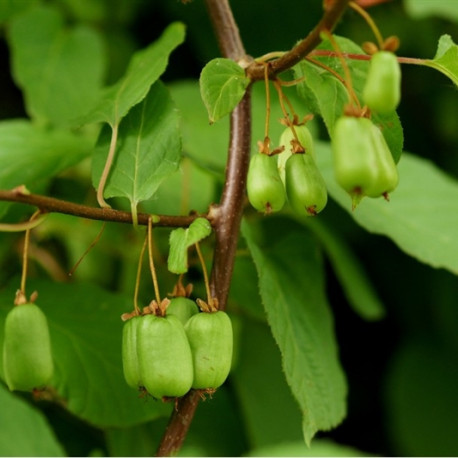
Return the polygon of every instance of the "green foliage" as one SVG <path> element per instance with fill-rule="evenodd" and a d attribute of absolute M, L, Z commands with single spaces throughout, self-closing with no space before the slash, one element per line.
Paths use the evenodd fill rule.
<path fill-rule="evenodd" d="M 458 86 L 458 46 L 453 41 L 452 37 L 448 35 L 442 35 L 439 41 L 436 54 L 433 60 L 426 60 L 424 64 L 441 72 L 453 81 L 456 86 Z"/>
<path fill-rule="evenodd" d="M 323 281 L 322 260 L 313 239 L 302 231 L 289 230 L 280 240 L 275 240 L 275 230 L 246 223 L 243 227 L 243 232 L 258 271 L 260 292 L 270 326 L 282 353 L 282 363 L 288 383 L 301 408 L 303 415 L 303 432 L 306 443 L 310 444 L 311 439 L 318 430 L 327 430 L 337 425 L 345 416 L 346 381 L 338 360 L 337 347 L 333 330 L 332 317 L 324 294 Z"/>
<path fill-rule="evenodd" d="M 440 16 L 446 19 L 458 20 L 458 5 L 454 2 L 450 1 L 446 2 L 432 2 L 429 0 L 404 0 L 405 8 L 409 14 L 415 17 L 422 18 L 430 16 Z"/>
<path fill-rule="evenodd" d="M 67 125 L 87 112 L 88 106 L 92 106 L 98 98 L 105 69 L 105 56 L 101 37 L 95 30 L 83 25 L 78 25 L 72 28 L 65 27 L 63 15 L 54 7 L 45 6 L 32 9 L 16 17 L 11 24 L 9 38 L 12 55 L 13 75 L 17 83 L 23 89 L 28 114 L 39 123 L 57 125 Z"/>
<path fill-rule="evenodd" d="M 457 254 L 458 200 L 456 146 L 456 98 L 458 50 L 454 25 L 457 9 L 453 2 L 406 0 L 368 9 L 384 37 L 397 33 L 401 37 L 402 98 L 398 113 L 372 114 L 398 166 L 400 183 L 389 199 L 366 199 L 352 212 L 350 198 L 335 182 L 329 141 L 349 99 L 342 64 L 329 40 L 289 71 L 279 75 L 282 81 L 298 80 L 296 87 L 282 86 L 285 108 L 298 122 L 315 114 L 315 119 L 297 127 L 299 138 L 323 175 L 330 196 L 326 208 L 316 217 L 299 216 L 285 207 L 278 217 L 259 215 L 247 204 L 227 304 L 234 334 L 233 362 L 226 383 L 199 405 L 180 456 L 307 456 L 456 455 L 457 370 Z M 172 293 L 179 274 L 194 287 L 189 303 L 206 294 L 200 263 L 192 245 L 199 241 L 207 264 L 222 232 L 209 236 L 223 214 L 218 206 L 225 177 L 229 136 L 229 114 L 250 87 L 252 106 L 251 153 L 265 136 L 266 95 L 264 82 L 251 83 L 239 63 L 219 57 L 203 2 L 142 2 L 99 0 L 0 1 L 0 21 L 6 46 L 1 58 L 10 57 L 10 79 L 5 67 L 1 85 L 0 160 L 0 191 L 24 185 L 32 192 L 94 207 L 94 184 L 97 188 L 111 144 L 115 155 L 103 194 L 114 208 L 157 215 L 201 215 L 187 228 L 154 228 L 154 256 L 162 297 Z M 154 297 L 146 258 L 137 278 L 138 259 L 145 230 L 110 222 L 94 247 L 102 222 L 54 213 L 30 233 L 27 291 L 39 291 L 38 302 L 48 320 L 56 370 L 47 390 L 33 393 L 10 393 L 4 388 L 3 357 L 0 351 L 0 455 L 153 456 L 175 403 L 163 403 L 128 386 L 123 376 L 121 314 L 132 311 L 132 294 L 140 308 Z M 274 17 L 262 1 L 230 0 L 249 56 L 286 50 L 320 18 L 322 3 L 291 0 L 282 17 Z M 337 44 L 345 54 L 355 93 L 360 105 L 370 63 L 359 44 L 374 38 L 357 13 L 347 12 L 338 26 Z M 4 339 L 4 322 L 20 282 L 23 234 L 0 234 L 0 347 Z M 270 91 L 270 147 L 286 146 L 279 163 L 281 169 L 290 153 L 292 133 L 282 138 L 284 116 L 276 92 Z M 0 201 L 2 223 L 23 220 L 32 207 Z M 93 248 L 71 276 L 67 274 L 89 247 Z M 161 345 L 148 343 L 146 362 Z M 419 65 L 434 68 L 447 77 L 421 69 Z M 403 153 L 404 137 L 410 153 Z"/>
<path fill-rule="evenodd" d="M 208 112 L 210 123 L 217 121 L 232 111 L 242 98 L 250 82 L 249 78 L 246 77 L 243 68 L 233 61 L 229 59 L 218 58 L 209 62 L 203 69 L 200 78 L 200 87 L 201 95 Z"/>
<path fill-rule="evenodd" d="M 304 80 L 297 85 L 298 93 L 312 109 L 313 112 L 319 114 L 323 119 L 330 136 L 333 135 L 334 126 L 338 118 L 342 116 L 345 106 L 349 101 L 349 95 L 343 83 L 332 74 L 321 67 L 307 60 L 303 60 L 294 67 L 294 73 L 296 78 Z M 374 113 L 372 117 L 373 122 L 382 130 L 395 161 L 398 162 L 403 148 L 403 134 L 401 125 L 397 114 L 393 111 L 389 114 L 382 114 Z M 354 91 L 359 100 L 362 101 L 362 94 L 366 80 L 369 67 L 368 61 L 360 60 L 354 60 L 349 67 Z M 358 54 L 364 54 L 361 48 L 350 40 L 342 37 L 335 37 L 342 52 Z M 344 73 L 338 57 L 317 57 L 313 58 L 329 67 L 342 77 Z M 317 49 L 329 50 L 333 49 L 329 41 L 325 41 Z"/>
<path fill-rule="evenodd" d="M 168 412 L 169 406 L 153 402 L 138 402 L 138 394 L 129 387 L 124 380 L 122 371 L 121 350 L 122 322 L 119 315 L 129 310 L 130 302 L 120 295 L 115 295 L 90 284 L 62 284 L 43 280 L 29 283 L 31 290 L 38 290 L 42 307 L 48 319 L 55 366 L 55 373 L 50 385 L 56 388 L 56 400 L 64 402 L 68 410 L 78 417 L 98 426 L 128 426 L 161 416 Z M 3 344 L 3 324 L 14 297 L 15 284 L 0 293 L 0 319 L 1 323 L 0 340 Z"/>
<path fill-rule="evenodd" d="M 32 192 L 52 179 L 52 177 L 74 165 L 90 154 L 92 146 L 91 140 L 64 130 L 44 129 L 34 125 L 26 120 L 8 120 L 0 122 L 0 160 L 3 165 L 0 169 L 0 189 L 11 189 L 18 186 L 24 185 Z M 3 215 L 10 204 L 3 201 L 0 205 L 0 215 Z"/>
<path fill-rule="evenodd" d="M 209 221 L 204 218 L 197 218 L 187 229 L 179 228 L 173 231 L 170 236 L 170 251 L 168 259 L 168 271 L 178 274 L 187 272 L 188 268 L 188 248 L 194 245 L 211 234 L 211 227 Z"/>
<path fill-rule="evenodd" d="M 4 387 L 0 384 L 0 401 L 2 408 L 0 411 L 0 454 L 3 456 L 65 456 L 65 453 L 48 423 L 45 417 L 40 411 L 33 407 L 26 401 L 12 394 Z"/>
<path fill-rule="evenodd" d="M 165 71 L 170 54 L 177 46 L 183 42 L 185 32 L 183 24 L 173 23 L 166 29 L 158 40 L 146 48 L 138 52 L 132 57 L 125 75 L 115 84 L 104 89 L 98 101 L 89 113 L 82 118 L 81 122 L 90 123 L 103 121 L 115 127 L 131 108 L 143 100 L 148 93 L 151 87 Z"/>
<path fill-rule="evenodd" d="M 177 170 L 181 151 L 181 146 L 177 112 L 167 90 L 162 83 L 156 82 L 143 101 L 133 108 L 121 123 L 118 136 L 118 146 L 112 170 L 103 193 L 106 198 L 117 197 L 124 197 L 129 199 L 132 213 L 136 214 L 138 202 L 151 199 L 163 180 Z M 92 174 L 94 186 L 97 187 L 104 166 L 112 135 L 110 127 L 106 126 L 101 133 L 93 158 Z"/>
<path fill-rule="evenodd" d="M 455 435 L 458 418 L 458 398 L 456 394 L 456 388 L 458 381 L 458 362 L 456 352 L 440 343 L 416 339 L 407 345 L 403 345 L 391 365 L 386 392 L 387 408 L 389 415 L 389 431 L 400 453 L 406 456 L 422 455 L 455 456 L 458 452 L 458 445 Z"/>
<path fill-rule="evenodd" d="M 458 252 L 457 240 L 454 234 L 458 223 L 458 183 L 429 162 L 404 152 L 402 160 L 398 165 L 400 178 L 399 186 L 387 202 L 382 199 L 364 199 L 356 210 L 352 212 L 348 196 L 337 184 L 333 176 L 330 149 L 327 144 L 321 143 L 316 146 L 319 151 L 318 161 L 330 194 L 344 209 L 351 213 L 356 222 L 371 232 L 388 236 L 405 252 L 421 261 L 437 268 L 442 267 L 458 274 L 458 260 L 455 254 Z"/>

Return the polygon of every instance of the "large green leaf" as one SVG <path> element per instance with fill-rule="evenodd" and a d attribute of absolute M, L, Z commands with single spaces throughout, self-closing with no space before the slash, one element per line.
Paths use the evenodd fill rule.
<path fill-rule="evenodd" d="M 458 240 L 457 236 L 458 220 L 458 183 L 436 167 L 433 163 L 405 152 L 398 166 L 400 178 L 399 186 L 390 196 L 389 203 L 382 198 L 376 199 L 364 198 L 355 211 L 351 211 L 351 197 L 339 187 L 334 178 L 332 166 L 331 150 L 328 144 L 318 143 L 318 162 L 326 182 L 330 195 L 351 214 L 360 225 L 371 232 L 388 236 L 405 252 L 421 261 L 437 268 L 442 267 L 458 274 Z"/>
<path fill-rule="evenodd" d="M 453 81 L 456 86 L 458 86 L 458 46 L 453 41 L 452 37 L 448 35 L 443 35 L 439 41 L 436 54 L 433 60 L 428 60 L 424 61 L 424 65 L 434 68 L 444 74 Z M 451 96 L 456 95 L 457 94 L 452 94 Z"/>
<path fill-rule="evenodd" d="M 221 58 L 216 58 L 209 62 L 203 69 L 200 76 L 200 89 L 202 97 L 208 112 L 210 123 L 217 121 L 232 111 L 242 98 L 246 89 L 250 83 L 250 79 L 246 77 L 243 68 L 233 61 L 229 59 Z"/>
<path fill-rule="evenodd" d="M 37 303 L 45 313 L 48 319 L 55 364 L 55 372 L 51 385 L 56 389 L 58 396 L 70 412 L 91 423 L 101 427 L 127 427 L 166 414 L 171 407 L 151 398 L 139 399 L 139 393 L 129 387 L 123 378 L 121 355 L 121 345 L 122 327 L 121 314 L 132 309 L 131 301 L 124 297 L 105 291 L 94 285 L 85 283 L 71 284 L 54 283 L 49 281 L 29 281 L 28 286 L 29 291 L 37 290 L 39 294 Z M 12 306 L 17 282 L 0 293 L 0 342 L 3 342 L 3 325 L 6 314 Z"/>
<path fill-rule="evenodd" d="M 266 324 L 250 320 L 243 320 L 240 342 L 239 355 L 234 369 L 231 373 L 231 381 L 238 399 L 239 406 L 251 449 L 285 441 L 301 441 L 305 447 L 302 437 L 301 424 L 301 412 L 286 382 L 282 369 L 280 352 Z M 271 399 L 275 395 L 275 402 Z M 278 422 L 279 417 L 282 421 Z"/>
<path fill-rule="evenodd" d="M 350 446 L 337 443 L 327 439 L 318 439 L 313 441 L 312 445 L 308 447 L 302 442 L 291 442 L 287 441 L 269 446 L 261 447 L 251 451 L 247 456 L 279 457 L 283 456 L 288 457 L 358 457 L 370 456 L 370 455 Z"/>
<path fill-rule="evenodd" d="M 4 386 L 0 384 L 0 456 L 65 456 L 65 453 L 54 434 L 44 415 L 32 406 L 22 399 L 8 391 Z"/>
<path fill-rule="evenodd" d="M 321 223 L 319 219 L 315 218 L 312 219 L 307 217 L 306 222 L 308 226 L 314 231 L 321 242 L 337 277 L 340 282 L 345 295 L 349 303 L 357 314 L 367 320 L 377 320 L 383 317 L 385 312 L 383 306 L 372 285 L 361 263 L 346 243 L 337 233 L 327 226 Z"/>
<path fill-rule="evenodd" d="M 177 170 L 181 154 L 181 146 L 178 113 L 171 99 L 167 90 L 161 82 L 157 82 L 143 101 L 132 109 L 120 125 L 116 154 L 111 172 L 104 190 L 105 198 L 118 197 L 126 197 L 131 203 L 132 213 L 136 212 L 137 203 L 151 198 L 163 180 Z M 97 188 L 104 166 L 111 139 L 111 130 L 110 126 L 105 126 L 101 133 L 97 148 L 94 154 L 92 172 L 94 186 Z"/>
<path fill-rule="evenodd" d="M 51 178 L 63 170 L 79 162 L 91 152 L 93 142 L 84 137 L 75 135 L 67 131 L 59 130 L 45 130 L 38 127 L 25 120 L 0 121 L 0 189 L 11 189 L 21 185 L 25 185 L 32 190 L 42 182 Z M 0 205 L 0 217 L 10 204 L 3 201 Z"/>
<path fill-rule="evenodd" d="M 86 123 L 103 121 L 115 127 L 132 107 L 136 105 L 146 97 L 153 83 L 155 83 L 167 67 L 169 56 L 174 49 L 183 42 L 185 33 L 184 25 L 180 23 L 172 23 L 163 33 L 159 39 L 144 49 L 136 53 L 133 57 L 124 76 L 114 85 L 104 89 L 101 97 L 96 106 L 80 121 Z"/>
<path fill-rule="evenodd" d="M 458 3 L 452 0 L 444 1 L 420 0 L 404 0 L 404 6 L 408 14 L 416 18 L 422 18 L 430 16 L 439 16 L 445 19 L 458 21 Z"/>
<path fill-rule="evenodd" d="M 344 107 L 348 102 L 348 94 L 343 84 L 331 73 L 319 66 L 304 60 L 294 67 L 295 77 L 304 79 L 297 86 L 299 95 L 308 103 L 311 110 L 322 116 L 329 134 L 332 136 L 334 124 L 343 113 Z M 395 111 L 383 116 L 373 113 L 372 119 L 381 129 L 394 158 L 397 162 L 401 156 L 403 145 L 403 134 L 401 124 Z M 347 59 L 351 75 L 353 87 L 358 99 L 362 101 L 362 93 L 369 66 L 369 61 Z M 361 48 L 350 40 L 340 37 L 335 37 L 342 51 L 347 53 L 364 54 Z M 339 59 L 335 57 L 317 56 L 313 58 L 329 67 L 343 77 L 343 72 Z M 326 40 L 316 49 L 332 51 L 332 46 Z"/>
<path fill-rule="evenodd" d="M 270 326 L 275 339 L 280 348 L 283 366 L 287 381 L 300 406 L 303 416 L 303 432 L 305 441 L 309 444 L 315 433 L 320 430 L 328 430 L 341 422 L 346 413 L 346 384 L 344 375 L 338 360 L 338 351 L 334 333 L 332 316 L 324 292 L 324 275 L 321 257 L 314 238 L 305 230 L 293 226 L 289 220 L 280 231 L 277 219 L 271 219 L 263 224 L 243 223 L 242 230 L 258 271 L 260 292 Z M 276 238 L 280 232 L 282 237 Z"/>
<path fill-rule="evenodd" d="M 401 456 L 458 456 L 458 442 L 456 434 L 458 419 L 458 397 L 456 389 L 458 385 L 458 360 L 456 352 L 445 346 L 423 337 L 401 347 L 388 368 L 388 382 L 386 386 L 386 400 L 384 404 L 390 442 L 394 447 L 394 455 Z"/>
<path fill-rule="evenodd" d="M 12 53 L 13 74 L 17 83 L 23 89 L 28 113 L 37 120 L 58 125 L 63 125 L 86 113 L 88 108 L 96 102 L 102 82 L 105 66 L 104 52 L 101 38 L 97 32 L 82 25 L 71 28 L 66 27 L 61 13 L 57 9 L 47 6 L 32 9 L 19 16 L 12 22 L 9 35 Z"/>

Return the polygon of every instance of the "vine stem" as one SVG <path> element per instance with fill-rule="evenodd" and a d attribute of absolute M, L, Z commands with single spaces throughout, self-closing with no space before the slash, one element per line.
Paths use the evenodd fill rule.
<path fill-rule="evenodd" d="M 60 213 L 95 220 L 122 223 L 133 224 L 133 218 L 131 213 L 108 208 L 98 208 L 74 203 L 36 194 L 32 194 L 23 187 L 19 187 L 12 190 L 0 190 L 0 201 L 7 201 L 21 203 L 38 207 L 42 213 Z M 208 217 L 204 215 L 175 216 L 163 215 L 152 215 L 144 213 L 138 213 L 138 224 L 148 226 L 148 219 L 152 217 L 154 226 L 169 227 L 187 227 L 198 217 Z"/>
<path fill-rule="evenodd" d="M 296 64 L 311 52 L 322 40 L 321 33 L 326 30 L 332 32 L 351 0 L 333 0 L 325 10 L 322 18 L 310 33 L 293 48 L 277 59 L 270 62 L 269 71 L 269 78 L 274 79 L 280 73 L 290 68 Z M 262 64 L 255 61 L 246 69 L 247 76 L 253 81 L 263 80 L 264 76 L 264 69 Z"/>
<path fill-rule="evenodd" d="M 214 228 L 215 234 L 215 245 L 210 284 L 212 296 L 217 298 L 220 310 L 225 310 L 231 281 L 245 198 L 245 192 L 251 144 L 251 105 L 250 88 L 248 88 L 243 98 L 231 114 L 230 135 L 225 181 L 220 203 L 211 207 L 208 216 Z M 246 55 L 228 0 L 205 0 L 206 5 L 222 55 L 238 62 L 246 62 L 250 60 Z M 332 30 L 350 1 L 348 0 L 334 0 L 333 4 L 326 10 L 322 19 L 309 35 L 291 51 L 269 64 L 269 78 L 273 79 L 276 74 L 291 67 L 305 56 L 321 41 L 320 34 L 323 30 Z M 188 394 L 178 400 L 158 449 L 157 456 L 168 456 L 176 453 L 184 441 L 200 399 L 199 394 L 192 389 Z M 247 69 L 247 74 L 253 81 L 264 79 L 265 65 L 261 63 L 252 63 Z"/>

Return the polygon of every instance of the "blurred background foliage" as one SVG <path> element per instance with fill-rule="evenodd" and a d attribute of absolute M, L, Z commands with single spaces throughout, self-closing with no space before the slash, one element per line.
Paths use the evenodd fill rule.
<path fill-rule="evenodd" d="M 201 404 L 182 455 L 283 455 L 292 456 L 385 455 L 458 455 L 458 279 L 450 273 L 420 264 L 403 253 L 389 239 L 364 232 L 338 205 L 331 203 L 322 216 L 324 222 L 336 227 L 361 260 L 387 310 L 386 317 L 377 323 L 365 322 L 350 310 L 331 268 L 327 265 L 327 291 L 333 309 L 341 359 L 349 384 L 348 415 L 343 424 L 331 432 L 319 434 L 311 450 L 306 450 L 300 429 L 300 415 L 280 370 L 279 353 L 266 324 L 255 282 L 256 275 L 251 261 L 242 255 L 237 261 L 230 305 L 240 342 L 238 358 L 230 380 L 211 402 Z M 203 1 L 196 0 L 183 4 L 177 0 L 48 0 L 61 9 L 70 23 L 84 22 L 98 29 L 104 37 L 109 57 L 106 82 L 111 83 L 121 76 L 133 52 L 155 40 L 171 21 L 182 20 L 187 26 L 187 41 L 173 55 L 163 81 L 175 84 L 175 97 L 180 98 L 180 80 L 196 79 L 205 63 L 219 54 Z M 443 75 L 428 68 L 403 65 L 402 101 L 398 111 L 403 125 L 406 150 L 431 160 L 458 180 L 458 106 L 455 87 Z M 232 0 L 231 4 L 247 51 L 252 56 L 288 49 L 309 31 L 321 14 L 322 0 L 281 0 Z M 374 7 L 370 11 L 385 36 L 397 34 L 401 42 L 398 55 L 410 57 L 433 58 L 440 35 L 449 34 L 458 41 L 458 6 L 456 0 L 393 0 Z M 167 420 L 161 419 L 131 430 L 99 430 L 77 419 L 55 404 L 39 403 L 40 407 L 68 455 L 151 455 Z M 91 280 L 122 293 L 131 294 L 136 268 L 135 248 L 141 240 L 126 229 L 110 226 L 97 249 L 99 256 L 88 256 L 78 272 L 79 278 Z M 34 264 L 30 275 L 48 275 L 59 278 L 95 236 L 101 223 L 55 217 L 45 229 L 36 231 L 36 245 L 57 258 L 57 266 Z M 21 93 L 12 80 L 8 66 L 9 55 L 6 40 L 0 40 L 0 119 L 23 117 L 25 113 Z M 81 202 L 93 202 L 87 164 L 83 163 L 77 170 L 56 180 L 51 190 L 54 196 Z M 20 270 L 20 237 L 0 234 L 1 278 L 3 284 Z M 359 43 L 372 39 L 370 30 L 356 13 L 349 11 L 335 32 Z M 198 168 L 194 168 L 191 177 L 203 184 L 195 198 L 207 203 L 218 194 L 219 180 L 211 180 Z M 6 24 L 10 15 L 17 12 L 18 3 L 25 9 L 40 1 L 2 0 L 0 4 L 0 23 Z M 227 124 L 223 120 L 217 128 L 224 133 L 218 144 L 225 145 Z M 159 246 L 166 246 L 168 231 L 158 231 Z M 163 291 L 172 286 L 164 274 Z M 71 230 L 75 234 L 69 242 L 63 238 Z M 5 37 L 8 28 L 2 26 L 1 33 Z M 325 140 L 324 129 L 317 128 Z"/>

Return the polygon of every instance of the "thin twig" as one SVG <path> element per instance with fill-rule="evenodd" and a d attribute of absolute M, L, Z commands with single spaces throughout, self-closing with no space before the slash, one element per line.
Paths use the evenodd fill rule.
<path fill-rule="evenodd" d="M 300 42 L 296 46 L 279 58 L 270 62 L 269 73 L 269 78 L 274 79 L 280 73 L 290 68 L 296 64 L 311 52 L 321 41 L 321 32 L 325 30 L 332 31 L 346 9 L 350 0 L 334 0 L 329 8 L 325 11 L 321 20 L 309 34 Z M 264 69 L 262 64 L 254 62 L 246 69 L 247 76 L 253 81 L 258 81 L 264 79 Z"/>
<path fill-rule="evenodd" d="M 88 219 L 112 222 L 132 224 L 133 221 L 131 212 L 126 212 L 109 208 L 98 208 L 74 203 L 36 194 L 32 194 L 25 192 L 20 188 L 10 190 L 0 190 L 0 201 L 8 201 L 21 203 L 38 207 L 44 213 L 58 213 L 81 217 Z M 153 225 L 164 227 L 188 227 L 198 216 L 205 217 L 207 215 L 199 215 L 182 216 L 153 215 Z M 138 213 L 138 224 L 146 226 L 151 215 L 143 213 Z"/>

